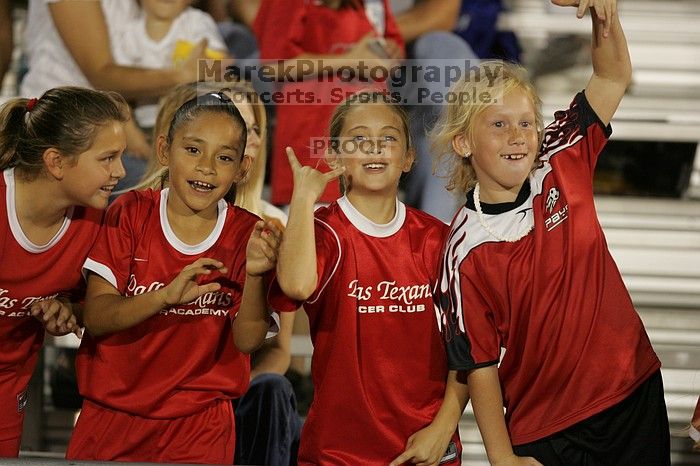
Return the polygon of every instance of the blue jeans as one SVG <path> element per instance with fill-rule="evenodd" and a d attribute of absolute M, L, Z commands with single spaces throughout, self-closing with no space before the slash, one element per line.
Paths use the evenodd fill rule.
<path fill-rule="evenodd" d="M 239 399 L 235 408 L 236 436 L 236 445 L 234 464 L 241 465 L 289 466 L 297 466 L 297 455 L 302 423 L 296 408 L 296 399 L 290 382 L 283 376 L 276 374 L 261 374 L 253 379 L 245 395 Z"/>

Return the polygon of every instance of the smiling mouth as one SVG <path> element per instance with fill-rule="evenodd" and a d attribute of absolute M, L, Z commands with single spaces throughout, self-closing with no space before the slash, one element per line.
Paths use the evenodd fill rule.
<path fill-rule="evenodd" d="M 379 162 L 371 162 L 373 163 L 369 163 L 363 164 L 363 168 L 373 170 L 378 170 L 386 168 L 388 164 Z"/>
<path fill-rule="evenodd" d="M 100 191 L 110 194 L 112 193 L 116 185 L 117 184 L 113 184 L 111 185 L 107 185 L 100 188 Z"/>
<path fill-rule="evenodd" d="M 195 191 L 202 192 L 209 192 L 216 188 L 216 186 L 205 182 L 199 181 L 188 181 L 188 183 Z"/>
<path fill-rule="evenodd" d="M 522 154 L 509 154 L 501 155 L 501 157 L 507 160 L 520 160 L 526 157 L 528 155 L 524 153 L 520 153 Z"/>

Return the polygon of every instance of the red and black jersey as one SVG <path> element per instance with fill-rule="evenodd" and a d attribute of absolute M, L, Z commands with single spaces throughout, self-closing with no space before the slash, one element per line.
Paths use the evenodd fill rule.
<path fill-rule="evenodd" d="M 0 177 L 0 387 L 2 404 L 0 411 L 7 414 L 0 415 L 0 435 L 5 421 L 16 423 L 10 413 L 21 411 L 26 400 L 22 395 L 32 374 L 44 336 L 43 325 L 30 314 L 31 307 L 37 301 L 62 295 L 80 301 L 85 290 L 80 269 L 97 236 L 104 211 L 75 206 L 69 209 L 61 227 L 54 237 L 45 245 L 35 245 L 22 231 L 18 218 L 15 202 L 15 169 L 5 169 Z"/>
<path fill-rule="evenodd" d="M 108 408 L 148 418 L 165 419 L 191 415 L 206 409 L 214 400 L 238 398 L 246 391 L 249 377 L 249 358 L 238 351 L 233 344 L 231 325 L 241 301 L 245 277 L 246 245 L 258 218 L 246 211 L 228 204 L 222 200 L 218 203 L 218 220 L 211 234 L 198 245 L 189 245 L 179 240 L 168 223 L 166 206 L 168 193 L 167 189 L 160 191 L 133 191 L 120 196 L 109 209 L 99 237 L 84 266 L 85 270 L 95 273 L 109 282 L 124 296 L 133 296 L 158 289 L 170 283 L 183 268 L 203 256 L 221 260 L 228 269 L 226 275 L 216 271 L 198 280 L 203 284 L 214 281 L 221 283 L 221 289 L 204 295 L 190 303 L 175 305 L 126 330 L 99 337 L 84 336 L 77 358 L 78 383 L 81 394 L 89 400 Z"/>
<path fill-rule="evenodd" d="M 403 451 L 408 437 L 431 422 L 442 403 L 447 375 L 447 363 L 433 303 L 433 289 L 436 281 L 440 249 L 448 227 L 425 213 L 406 207 L 397 201 L 397 215 L 386 225 L 375 225 L 359 213 L 345 197 L 315 212 L 315 232 L 318 273 L 318 288 L 303 305 L 309 316 L 311 337 L 313 344 L 312 375 L 315 394 L 302 434 L 299 464 L 386 465 Z M 280 294 L 273 294 L 270 299 L 273 308 L 284 311 L 296 309 L 296 305 Z"/>
<path fill-rule="evenodd" d="M 513 444 L 524 444 L 550 435 L 591 416 L 619 402 L 661 366 L 610 253 L 595 211 L 592 182 L 596 161 L 611 132 L 597 117 L 583 93 L 578 93 L 568 110 L 557 112 L 553 123 L 546 128 L 540 159 L 542 164 L 525 183 L 515 203 L 483 205 L 484 221 L 503 237 L 512 237 L 532 229 L 525 237 L 513 243 L 497 240 L 480 224 L 470 192 L 467 204 L 456 215 L 443 252 L 438 299 L 451 369 L 470 370 L 498 363 L 507 422 Z"/>

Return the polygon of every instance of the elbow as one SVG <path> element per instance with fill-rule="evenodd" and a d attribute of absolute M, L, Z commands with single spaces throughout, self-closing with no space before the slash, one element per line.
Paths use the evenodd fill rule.
<path fill-rule="evenodd" d="M 106 332 L 102 329 L 98 319 L 94 318 L 94 313 L 86 306 L 83 316 L 83 324 L 85 328 L 92 336 L 97 337 L 104 335 Z"/>
<path fill-rule="evenodd" d="M 315 288 L 312 284 L 294 280 L 289 281 L 280 279 L 279 283 L 282 291 L 287 297 L 297 301 L 306 301 L 312 294 Z"/>
<path fill-rule="evenodd" d="M 248 355 L 252 354 L 259 346 L 260 345 L 253 345 L 239 339 L 234 339 L 234 342 L 237 349 L 242 353 Z"/>
<path fill-rule="evenodd" d="M 628 64 L 624 69 L 624 70 L 621 77 L 621 84 L 624 85 L 626 91 L 631 85 L 633 76 L 631 64 Z"/>
<path fill-rule="evenodd" d="M 250 355 L 260 347 L 262 340 L 255 338 L 246 337 L 241 335 L 237 335 L 234 331 L 234 343 L 237 349 L 243 354 Z"/>
<path fill-rule="evenodd" d="M 306 301 L 316 289 L 318 278 L 314 267 L 310 273 L 299 273 L 299 268 L 295 267 L 287 267 L 282 264 L 278 263 L 277 270 L 277 281 L 282 292 L 288 297 L 297 301 Z M 290 270 L 293 270 L 290 274 Z"/>
<path fill-rule="evenodd" d="M 237 320 L 234 320 L 233 327 L 233 340 L 234 344 L 239 351 L 244 354 L 250 354 L 257 350 L 264 340 L 266 332 L 261 335 L 253 335 L 249 327 L 247 331 Z"/>

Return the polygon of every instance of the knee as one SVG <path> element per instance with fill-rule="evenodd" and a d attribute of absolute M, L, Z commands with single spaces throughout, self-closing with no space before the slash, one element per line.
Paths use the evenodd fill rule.
<path fill-rule="evenodd" d="M 281 375 L 272 373 L 264 373 L 255 377 L 251 382 L 247 393 L 257 393 L 258 395 L 267 394 L 267 396 L 273 396 L 276 394 L 283 396 L 288 396 L 293 395 L 292 385 L 287 378 Z"/>

